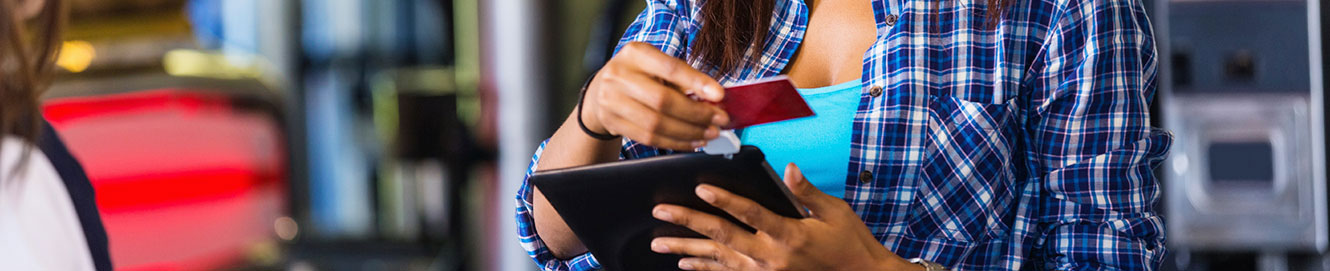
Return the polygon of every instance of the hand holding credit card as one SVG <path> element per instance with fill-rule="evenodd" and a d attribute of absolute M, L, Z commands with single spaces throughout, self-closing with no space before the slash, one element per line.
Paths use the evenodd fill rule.
<path fill-rule="evenodd" d="M 788 77 L 782 75 L 733 86 L 726 87 L 724 99 L 718 104 L 729 116 L 731 120 L 730 125 L 722 128 L 727 129 L 736 129 L 761 124 L 815 115 Z"/>

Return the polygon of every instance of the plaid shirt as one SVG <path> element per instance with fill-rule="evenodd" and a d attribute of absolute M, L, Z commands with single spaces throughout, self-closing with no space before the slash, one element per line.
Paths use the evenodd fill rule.
<path fill-rule="evenodd" d="M 850 162 L 846 167 L 844 197 L 884 246 L 904 258 L 918 257 L 960 270 L 1057 269 L 1061 270 L 1155 269 L 1164 257 L 1164 225 L 1153 206 L 1158 198 L 1158 183 L 1151 169 L 1162 160 L 1172 141 L 1167 133 L 1150 128 L 1148 106 L 1156 86 L 1156 51 L 1150 23 L 1140 0 L 1017 0 L 994 29 L 987 26 L 985 0 L 873 0 L 878 39 L 864 55 L 861 100 L 854 120 Z M 777 0 L 771 30 L 759 55 L 749 55 L 749 63 L 717 79 L 724 84 L 779 75 L 798 48 L 808 22 L 808 7 L 800 0 Z M 637 17 L 621 42 L 638 41 L 653 44 L 669 55 L 687 59 L 692 34 L 698 31 L 698 4 L 685 0 L 650 0 L 647 9 Z M 533 224 L 530 186 L 526 183 L 516 197 L 520 242 L 544 270 L 582 270 L 600 267 L 593 255 L 585 254 L 566 260 L 556 259 L 541 240 Z M 667 153 L 626 139 L 621 154 L 625 160 Z M 703 70 L 716 71 L 694 59 L 689 62 Z M 531 161 L 534 169 L 544 143 Z"/>

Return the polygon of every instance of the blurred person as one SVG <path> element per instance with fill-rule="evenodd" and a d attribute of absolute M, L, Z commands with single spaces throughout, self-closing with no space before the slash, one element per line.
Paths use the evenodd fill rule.
<path fill-rule="evenodd" d="M 93 189 L 79 164 L 69 153 L 50 126 L 42 118 L 39 109 L 39 97 L 51 79 L 58 48 L 61 44 L 60 34 L 65 14 L 64 0 L 0 0 L 0 127 L 3 131 L 3 140 L 0 144 L 0 270 L 111 270 L 107 239 L 94 198 Z"/>
<path fill-rule="evenodd" d="M 890 0 L 652 0 L 626 32 L 613 58 L 587 83 L 579 106 L 537 151 L 528 172 L 642 158 L 702 148 L 730 119 L 715 103 L 724 97 L 723 85 L 787 74 L 817 114 L 810 118 L 749 127 L 740 132 L 743 143 L 762 147 L 772 165 L 785 165 L 784 182 L 814 215 L 802 220 L 778 216 L 751 201 L 705 184 L 696 188 L 696 195 L 757 229 L 753 234 L 719 217 L 673 205 L 657 205 L 652 216 L 697 231 L 710 239 L 658 238 L 651 243 L 653 252 L 685 255 L 678 265 L 687 270 L 1007 270 L 1030 269 L 1085 270 L 1158 268 L 1164 255 L 1165 227 L 1155 208 L 1159 185 L 1152 171 L 1172 144 L 1170 134 L 1150 127 L 1148 107 L 1156 87 L 1157 55 L 1150 23 L 1140 0 L 968 0 L 946 1 Z M 600 267 L 539 191 L 527 184 L 517 193 L 519 240 L 544 270 L 586 270 Z"/>

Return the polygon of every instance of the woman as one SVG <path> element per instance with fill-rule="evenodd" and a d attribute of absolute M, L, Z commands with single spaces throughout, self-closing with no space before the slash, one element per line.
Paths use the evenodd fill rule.
<path fill-rule="evenodd" d="M 93 189 L 78 163 L 68 152 L 50 126 L 43 121 L 38 110 L 38 97 L 49 81 L 60 39 L 59 34 L 64 15 L 63 0 L 0 0 L 0 131 L 4 132 L 0 146 L 0 270 L 111 270 L 111 265 L 107 251 L 107 240 L 93 197 Z M 28 22 L 34 22 L 36 28 L 29 27 Z"/>
<path fill-rule="evenodd" d="M 879 270 L 1156 269 L 1164 253 L 1164 226 L 1154 207 L 1159 186 L 1150 169 L 1167 153 L 1171 137 L 1150 127 L 1148 107 L 1156 85 L 1156 55 L 1150 23 L 1140 0 L 652 0 L 626 33 L 614 58 L 588 83 L 581 106 L 536 153 L 531 170 L 543 170 L 646 157 L 704 146 L 729 119 L 710 103 L 724 98 L 722 85 L 784 74 L 790 77 L 818 115 L 812 118 L 752 127 L 742 131 L 743 142 L 761 147 L 774 165 L 788 164 L 782 178 L 815 217 L 803 219 L 781 218 L 747 200 L 711 186 L 698 186 L 697 195 L 759 230 L 755 235 L 714 216 L 672 205 L 656 206 L 652 216 L 696 230 L 710 239 L 657 238 L 651 245 L 655 252 L 685 255 L 678 267 L 691 270 Z M 526 185 L 518 194 L 517 216 L 523 245 L 545 270 L 593 269 L 599 266 L 538 191 Z M 706 101 L 689 100 L 692 93 Z"/>

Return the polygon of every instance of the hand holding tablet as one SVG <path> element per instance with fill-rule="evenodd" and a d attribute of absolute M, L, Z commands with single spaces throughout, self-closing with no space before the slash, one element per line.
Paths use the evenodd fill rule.
<path fill-rule="evenodd" d="M 706 238 L 702 235 L 683 227 L 655 219 L 651 216 L 653 208 L 659 204 L 682 206 L 724 218 L 737 225 L 745 225 L 736 218 L 698 198 L 694 192 L 699 184 L 709 184 L 749 199 L 782 216 L 799 218 L 807 216 L 806 210 L 794 197 L 766 162 L 763 154 L 756 147 L 747 146 L 729 158 L 701 153 L 679 154 L 593 165 L 581 167 L 537 172 L 528 180 L 541 191 L 573 232 L 605 268 L 612 270 L 678 270 L 677 263 L 681 256 L 662 254 L 651 251 L 649 242 L 657 237 L 679 237 Z"/>
<path fill-rule="evenodd" d="M 650 241 L 658 237 L 679 237 L 706 238 L 702 235 L 679 225 L 664 222 L 651 217 L 651 211 L 656 205 L 667 204 L 685 207 L 721 217 L 750 231 L 755 231 L 736 218 L 698 198 L 694 191 L 699 184 L 712 185 L 751 200 L 782 216 L 798 218 L 807 216 L 806 209 L 798 203 L 773 170 L 760 150 L 751 146 L 739 147 L 739 142 L 731 131 L 724 131 L 730 136 L 722 156 L 703 153 L 689 153 L 615 162 L 573 168 L 535 172 L 529 181 L 539 189 L 573 232 L 608 270 L 676 270 L 680 256 L 651 252 Z M 814 115 L 812 111 L 789 80 L 784 75 L 726 88 L 725 97 L 717 105 L 731 117 L 726 130 Z"/>

